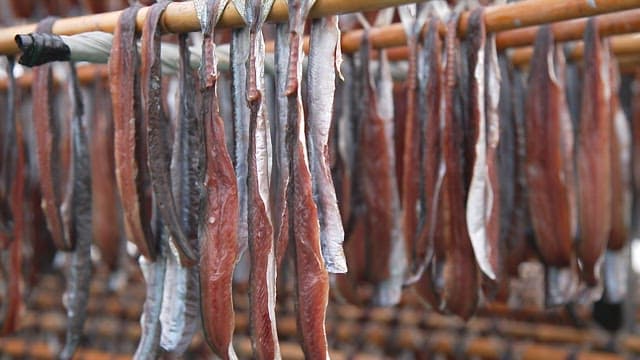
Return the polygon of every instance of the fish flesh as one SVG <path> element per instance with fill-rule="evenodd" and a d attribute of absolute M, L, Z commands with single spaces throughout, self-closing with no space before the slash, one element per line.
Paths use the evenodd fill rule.
<path fill-rule="evenodd" d="M 109 58 L 110 88 L 113 107 L 114 131 L 114 144 L 117 187 L 123 210 L 123 217 L 127 239 L 135 244 L 142 255 L 150 261 L 154 261 L 158 245 L 152 235 L 150 219 L 151 199 L 147 191 L 148 183 L 148 167 L 146 161 L 146 130 L 143 125 L 138 73 L 139 61 L 136 49 L 135 24 L 136 15 L 141 6 L 133 5 L 122 12 L 114 33 L 113 45 Z"/>
<path fill-rule="evenodd" d="M 466 195 L 463 161 L 463 148 L 461 143 L 463 139 L 461 120 L 454 111 L 456 104 L 456 94 L 457 79 L 460 63 L 460 45 L 456 32 L 459 17 L 455 16 L 447 22 L 447 34 L 445 40 L 445 91 L 443 95 L 442 118 L 444 122 L 442 130 L 442 139 L 443 145 L 442 152 L 446 168 L 443 180 L 440 208 L 442 225 L 442 239 L 444 250 L 443 284 L 442 297 L 446 309 L 464 319 L 468 319 L 475 312 L 478 301 L 478 289 L 479 275 L 464 214 L 465 199 Z"/>
<path fill-rule="evenodd" d="M 64 199 L 64 192 L 63 172 L 64 166 L 60 147 L 63 131 L 60 127 L 53 111 L 54 98 L 52 80 L 52 64 L 44 64 L 33 69 L 33 77 L 32 90 L 34 102 L 33 111 L 33 118 L 36 135 L 36 151 L 40 177 L 40 183 L 42 195 L 42 206 L 50 233 L 55 244 L 58 249 L 68 251 L 72 250 L 75 244 L 66 235 L 60 208 Z M 39 23 L 36 30 L 40 32 L 51 32 L 54 18 L 47 18 Z"/>
<path fill-rule="evenodd" d="M 539 28 L 535 43 L 528 85 L 525 107 L 526 159 L 525 164 L 528 204 L 537 247 L 544 263 L 549 266 L 566 267 L 571 264 L 573 236 L 575 232 L 571 201 L 572 161 L 573 143 L 568 110 L 564 98 L 564 89 L 561 53 L 554 43 L 553 34 L 548 26 L 543 26 Z M 538 139 L 547 139 L 543 143 Z"/>
<path fill-rule="evenodd" d="M 612 200 L 611 177 L 611 146 L 612 130 L 610 114 L 610 102 L 611 92 L 609 76 L 609 52 L 608 43 L 600 38 L 598 31 L 598 23 L 594 17 L 587 22 L 584 38 L 585 46 L 584 87 L 577 143 L 577 174 L 579 234 L 576 250 L 581 267 L 581 275 L 587 285 L 594 286 L 599 282 L 599 265 L 602 260 L 611 229 L 611 212 L 601 209 L 611 209 Z"/>
<path fill-rule="evenodd" d="M 249 143 L 247 156 L 248 172 L 247 180 L 248 202 L 248 225 L 250 270 L 249 283 L 250 327 L 253 350 L 256 358 L 281 358 L 275 319 L 277 266 L 273 228 L 269 204 L 270 193 L 269 176 L 270 128 L 265 114 L 264 81 L 264 42 L 262 27 L 274 1 L 253 0 L 245 5 L 245 19 L 249 21 L 250 35 L 250 46 L 247 76 L 247 99 L 249 106 Z"/>
<path fill-rule="evenodd" d="M 218 73 L 214 39 L 215 25 L 228 1 L 222 0 L 210 0 L 200 6 L 206 6 L 208 16 L 203 27 L 202 62 L 199 73 L 202 98 L 200 116 L 204 122 L 206 151 L 205 208 L 199 234 L 201 247 L 200 270 L 200 286 L 202 325 L 207 343 L 217 355 L 223 359 L 237 359 L 232 344 L 232 340 L 235 323 L 232 296 L 233 270 L 237 260 L 239 246 L 237 241 L 239 220 L 238 187 L 231 157 L 226 146 L 224 121 L 220 116 L 217 95 Z"/>
<path fill-rule="evenodd" d="M 302 348 L 306 358 L 329 358 L 325 326 L 326 310 L 328 302 L 329 284 L 328 274 L 321 251 L 318 211 L 313 198 L 312 183 L 305 136 L 305 122 L 301 94 L 301 87 L 303 52 L 303 36 L 304 24 L 314 0 L 288 0 L 290 36 L 289 80 L 286 93 L 289 101 L 289 132 L 287 136 L 289 153 L 292 154 L 290 173 L 291 177 L 288 198 L 290 229 L 294 252 L 296 276 L 296 302 L 298 331 L 300 335 Z"/>

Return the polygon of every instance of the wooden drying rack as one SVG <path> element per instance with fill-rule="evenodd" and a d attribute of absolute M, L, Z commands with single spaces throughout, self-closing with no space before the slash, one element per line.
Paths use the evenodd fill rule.
<path fill-rule="evenodd" d="M 604 20 L 608 25 L 603 27 L 602 32 L 606 35 L 626 33 L 640 30 L 640 0 L 567 0 L 563 1 L 551 0 L 526 0 L 520 2 L 487 7 L 484 15 L 487 31 L 492 32 L 500 32 L 497 36 L 498 46 L 503 48 L 531 44 L 537 30 L 531 26 L 634 9 L 639 9 L 626 15 L 614 14 Z M 329 15 L 373 10 L 410 3 L 423 2 L 419 0 L 317 0 L 309 15 L 316 18 Z M 53 25 L 53 34 L 70 35 L 91 31 L 100 31 L 113 32 L 121 11 L 115 11 L 106 13 L 60 19 Z M 201 29 L 192 1 L 170 3 L 160 19 L 163 31 L 174 33 L 197 31 Z M 395 24 L 371 30 L 369 37 L 374 48 L 382 48 L 405 45 L 406 38 L 401 25 Z M 16 34 L 35 32 L 36 23 L 0 29 L 0 54 L 10 55 L 19 52 L 14 40 Z M 585 22 L 578 20 L 552 26 L 558 40 L 569 40 L 582 38 Z M 243 26 L 243 21 L 233 4 L 229 3 L 225 9 L 218 25 L 222 27 L 236 27 Z M 342 40 L 342 49 L 347 53 L 356 51 L 359 47 L 362 31 L 354 31 L 345 34 Z M 276 0 L 267 21 L 276 22 L 286 21 L 288 14 L 285 0 Z M 137 15 L 137 29 L 141 29 L 149 7 L 143 7 Z M 461 18 L 459 30 L 462 34 L 466 31 L 469 13 L 464 13 Z"/>

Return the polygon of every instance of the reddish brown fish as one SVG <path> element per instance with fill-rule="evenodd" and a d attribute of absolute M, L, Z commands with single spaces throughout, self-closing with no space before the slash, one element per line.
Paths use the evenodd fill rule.
<path fill-rule="evenodd" d="M 422 212 L 415 248 L 416 263 L 413 270 L 418 272 L 430 262 L 433 251 L 433 239 L 435 235 L 441 186 L 444 173 L 444 167 L 441 156 L 441 130 L 440 117 L 443 69 L 441 56 L 442 48 L 442 42 L 438 33 L 438 26 L 439 22 L 436 17 L 431 17 L 427 34 L 420 50 L 419 69 L 420 73 L 418 108 L 420 120 L 420 131 L 422 142 L 420 151 L 421 159 L 420 177 L 422 178 L 420 191 Z"/>
<path fill-rule="evenodd" d="M 21 122 L 16 116 L 17 86 L 13 75 L 14 59 L 8 58 L 7 72 L 9 80 L 7 116 L 4 121 L 13 122 L 15 153 L 16 158 L 12 172 L 12 177 L 10 197 L 10 205 L 13 224 L 10 243 L 6 251 L 8 259 L 3 256 L 1 268 L 9 270 L 4 272 L 3 279 L 6 284 L 5 294 L 2 304 L 2 314 L 0 314 L 0 335 L 6 335 L 14 332 L 17 328 L 22 305 L 23 289 L 22 263 L 26 217 L 25 206 L 26 158 L 23 129 Z"/>
<path fill-rule="evenodd" d="M 89 121 L 90 135 L 91 166 L 92 192 L 93 205 L 92 214 L 93 238 L 100 251 L 102 260 L 113 270 L 118 266 L 118 257 L 121 247 L 119 227 L 113 224 L 119 222 L 120 215 L 115 175 L 114 148 L 113 136 L 114 132 L 110 96 L 104 82 L 100 79 L 96 78 L 94 86 L 91 90 L 93 102 L 93 108 L 91 112 L 93 119 Z"/>
<path fill-rule="evenodd" d="M 218 73 L 214 39 L 215 21 L 225 1 L 209 0 L 207 4 L 209 17 L 203 32 L 202 52 L 204 56 L 200 70 L 200 79 L 202 98 L 201 116 L 205 124 L 206 164 L 207 173 L 205 183 L 205 211 L 200 231 L 201 254 L 200 263 L 200 287 L 202 322 L 206 341 L 215 353 L 223 359 L 232 359 L 236 357 L 232 344 L 232 340 L 235 323 L 232 296 L 232 282 L 238 247 L 236 239 L 239 213 L 237 184 L 233 164 L 226 147 L 224 123 L 220 116 L 216 90 Z"/>
<path fill-rule="evenodd" d="M 305 20 L 313 4 L 311 0 L 289 0 L 290 43 L 289 82 L 287 92 L 289 100 L 290 131 L 287 136 L 289 154 L 292 154 L 290 172 L 291 180 L 288 197 L 290 228 L 291 237 L 294 244 L 294 252 L 296 275 L 296 294 L 298 331 L 300 335 L 302 348 L 306 358 L 313 359 L 327 358 L 328 348 L 325 327 L 326 308 L 328 303 L 329 281 L 321 251 L 318 212 L 313 198 L 312 181 L 308 163 L 305 136 L 305 122 L 301 94 L 301 78 L 303 54 L 303 33 Z"/>
<path fill-rule="evenodd" d="M 598 266 L 606 246 L 611 228 L 611 212 L 602 209 L 611 209 L 612 200 L 611 179 L 611 133 L 610 104 L 611 91 L 609 77 L 609 54 L 608 43 L 602 41 L 598 33 L 598 26 L 596 18 L 590 18 L 584 35 L 585 53 L 583 93 L 577 145 L 578 204 L 579 236 L 577 252 L 581 267 L 581 276 L 588 285 L 595 286 L 599 278 Z"/>
<path fill-rule="evenodd" d="M 114 148 L 116 172 L 118 191 L 122 205 L 124 222 L 127 238 L 137 246 L 139 251 L 148 259 L 154 261 L 157 250 L 157 246 L 151 234 L 150 221 L 150 205 L 148 195 L 146 191 L 146 181 L 148 172 L 146 162 L 146 137 L 143 132 L 141 110 L 141 101 L 138 89 L 138 73 L 139 61 L 136 48 L 135 25 L 136 15 L 141 6 L 134 6 L 123 11 L 120 17 L 114 33 L 113 46 L 109 57 L 110 89 L 112 97 L 114 129 Z"/>
<path fill-rule="evenodd" d="M 60 250 L 71 250 L 74 245 L 71 239 L 66 237 L 60 209 L 63 199 L 63 167 L 60 150 L 62 131 L 53 111 L 53 85 L 51 64 L 44 64 L 33 69 L 33 77 L 32 90 L 34 102 L 33 109 L 33 118 L 36 135 L 36 145 L 42 195 L 42 205 L 49 230 L 56 245 Z M 55 19 L 47 18 L 38 25 L 37 32 L 50 32 Z"/>
<path fill-rule="evenodd" d="M 442 239 L 444 246 L 445 261 L 444 266 L 444 287 L 442 296 L 446 307 L 449 311 L 465 319 L 469 318 L 476 310 L 478 299 L 478 279 L 479 275 L 464 216 L 465 210 L 465 197 L 462 142 L 463 136 L 460 120 L 454 112 L 455 102 L 456 70 L 459 65 L 459 43 L 456 32 L 458 21 L 457 15 L 447 23 L 447 35 L 445 39 L 446 55 L 444 105 L 441 109 L 444 122 L 442 133 L 443 146 L 442 151 L 446 169 L 442 187 L 441 203 Z"/>
<path fill-rule="evenodd" d="M 566 155 L 571 153 L 571 149 L 567 144 L 572 134 L 563 129 L 570 120 L 564 99 L 564 92 L 562 70 L 558 67 L 560 54 L 554 44 L 553 34 L 548 26 L 543 26 L 539 29 L 535 44 L 528 86 L 528 94 L 525 105 L 526 139 L 526 175 L 529 209 L 538 249 L 545 264 L 558 267 L 564 267 L 570 264 L 572 252 L 573 224 L 570 197 L 571 180 L 566 176 L 571 165 L 571 158 Z M 540 139 L 546 139 L 543 143 Z"/>
<path fill-rule="evenodd" d="M 618 91 L 620 81 L 619 76 L 619 69 L 616 61 L 611 59 L 609 69 L 611 84 L 610 114 L 609 118 L 612 126 L 611 145 L 611 182 L 612 196 L 611 229 L 607 245 L 609 250 L 621 250 L 625 245 L 630 235 L 632 195 L 631 182 L 631 130 L 628 121 L 620 103 Z"/>

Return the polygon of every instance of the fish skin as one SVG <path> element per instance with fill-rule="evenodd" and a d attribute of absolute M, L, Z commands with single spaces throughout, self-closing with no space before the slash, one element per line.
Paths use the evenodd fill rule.
<path fill-rule="evenodd" d="M 565 144 L 571 141 L 565 137 L 570 134 L 563 133 L 563 118 L 569 118 L 564 99 L 564 93 L 561 69 L 557 69 L 558 55 L 554 45 L 553 35 L 547 26 L 541 26 L 534 45 L 534 53 L 527 93 L 537 95 L 527 96 L 525 103 L 526 160 L 525 164 L 528 205 L 538 250 L 543 261 L 548 266 L 565 267 L 571 264 L 573 229 L 573 220 L 570 189 L 572 185 L 566 176 L 572 160 L 565 155 L 571 153 L 571 148 Z M 542 138 L 547 139 L 544 143 L 537 140 Z"/>
<path fill-rule="evenodd" d="M 34 102 L 33 109 L 33 118 L 36 135 L 36 151 L 40 177 L 40 183 L 42 195 L 42 206 L 47 222 L 48 229 L 57 248 L 61 250 L 69 251 L 73 249 L 74 245 L 66 236 L 60 207 L 63 201 L 62 163 L 60 150 L 61 136 L 62 130 L 58 127 L 53 109 L 52 64 L 44 64 L 33 69 L 33 77 L 32 90 Z M 39 23 L 37 31 L 50 33 L 54 18 L 47 18 Z"/>
<path fill-rule="evenodd" d="M 274 59 L 276 68 L 275 81 L 275 92 L 276 96 L 273 144 L 273 157 L 271 185 L 272 189 L 271 209 L 274 232 L 275 250 L 279 270 L 287 252 L 289 241 L 289 224 L 287 196 L 290 179 L 290 155 L 287 151 L 286 135 L 288 131 L 288 99 L 285 93 L 288 79 L 288 71 L 289 49 L 288 43 L 289 37 L 289 23 L 278 23 L 276 27 Z"/>
<path fill-rule="evenodd" d="M 465 188 L 462 145 L 463 137 L 460 119 L 454 111 L 456 98 L 455 93 L 457 84 L 456 71 L 459 64 L 459 43 L 456 37 L 456 30 L 458 22 L 458 15 L 448 21 L 445 42 L 446 55 L 444 105 L 441 109 L 444 123 L 442 139 L 444 145 L 442 150 L 446 168 L 444 177 L 441 202 L 442 240 L 445 246 L 444 251 L 445 259 L 443 271 L 444 286 L 442 294 L 442 298 L 447 310 L 466 320 L 470 318 L 476 310 L 478 301 L 478 281 L 479 275 L 464 216 L 465 196 Z"/>
<path fill-rule="evenodd" d="M 177 39 L 180 53 L 179 68 L 179 111 L 174 137 L 170 170 L 172 190 L 179 218 L 179 224 L 184 231 L 191 247 L 199 252 L 198 236 L 197 232 L 200 220 L 202 185 L 204 178 L 204 135 L 200 119 L 195 113 L 196 88 L 189 62 L 190 55 L 187 42 L 188 34 L 180 34 Z M 200 312 L 199 270 L 197 266 L 185 267 L 169 259 L 166 271 L 167 278 L 173 279 L 177 288 L 184 291 L 173 291 L 169 288 L 164 294 L 169 300 L 166 306 L 162 306 L 160 315 L 163 325 L 160 338 L 160 346 L 172 356 L 181 356 L 187 349 L 198 327 L 198 321 L 201 317 Z"/>
<path fill-rule="evenodd" d="M 344 238 L 344 231 L 337 203 L 337 197 L 330 169 L 328 143 L 329 134 L 332 118 L 332 114 L 325 109 L 333 109 L 336 75 L 339 70 L 341 61 L 340 38 L 340 30 L 338 26 L 338 16 L 334 16 L 313 20 L 311 24 L 310 47 L 307 69 L 307 142 L 309 153 L 309 165 L 312 175 L 313 191 L 319 216 L 322 254 L 326 266 L 329 273 L 347 273 L 347 266 L 342 245 Z"/>
<path fill-rule="evenodd" d="M 480 7 L 472 11 L 469 20 L 470 30 L 467 37 L 467 48 L 470 52 L 469 63 L 469 71 L 474 74 L 470 82 L 470 122 L 474 148 L 473 165 L 467 200 L 466 217 L 470 236 L 478 264 L 484 275 L 491 280 L 496 280 L 500 260 L 499 247 L 499 190 L 497 174 L 496 149 L 499 142 L 499 117 L 497 111 L 500 82 L 495 45 L 495 37 L 491 35 L 487 36 L 483 19 L 484 9 Z"/>
<path fill-rule="evenodd" d="M 171 178 L 169 168 L 170 153 L 168 143 L 162 129 L 168 127 L 168 122 L 162 108 L 161 99 L 161 75 L 160 48 L 160 33 L 157 27 L 161 15 L 170 1 L 161 1 L 151 6 L 143 28 L 141 44 L 141 88 L 143 112 L 143 120 L 146 126 L 147 138 L 148 163 L 152 191 L 161 217 L 171 233 L 171 238 L 179 255 L 180 263 L 185 266 L 193 266 L 197 261 L 197 253 L 186 236 L 180 222 L 174 198 L 171 189 Z"/>
<path fill-rule="evenodd" d="M 69 178 L 72 188 L 70 207 L 71 221 L 69 231 L 70 237 L 76 245 L 71 255 L 71 261 L 68 282 L 68 287 L 63 297 L 63 302 L 67 310 L 67 332 L 64 347 L 59 357 L 61 359 L 71 359 L 80 341 L 88 308 L 90 281 L 92 276 L 91 249 L 93 236 L 92 223 L 92 200 L 90 152 L 84 118 L 84 110 L 74 62 L 70 63 L 74 110 L 71 122 L 72 136 L 71 172 Z"/>
<path fill-rule="evenodd" d="M 230 44 L 232 83 L 231 89 L 232 93 L 233 112 L 235 137 L 235 157 L 235 170 L 237 181 L 239 208 L 238 237 L 238 253 L 236 258 L 239 262 L 248 246 L 248 198 L 247 183 L 248 169 L 247 158 L 249 139 L 249 109 L 247 101 L 247 69 L 245 65 L 249 58 L 250 44 L 250 31 L 247 27 L 232 30 L 232 38 Z M 246 0 L 231 0 L 237 9 L 244 9 Z M 240 11 L 241 16 L 245 16 L 244 11 Z"/>
<path fill-rule="evenodd" d="M 159 352 L 161 331 L 160 315 L 162 306 L 166 265 L 161 249 L 155 262 L 148 261 L 143 255 L 138 258 L 138 262 L 142 272 L 146 285 L 146 294 L 142 314 L 140 319 L 141 333 L 139 343 L 133 358 L 137 360 L 149 359 L 149 360 L 157 358 Z"/>
<path fill-rule="evenodd" d="M 601 209 L 611 209 L 612 200 L 611 179 L 611 143 L 612 131 L 609 106 L 611 92 L 609 78 L 609 54 L 608 43 L 601 40 L 597 32 L 598 26 L 595 19 L 589 19 L 584 36 L 585 47 L 584 88 L 577 144 L 578 214 L 580 233 L 576 251 L 581 265 L 581 275 L 586 284 L 594 287 L 599 281 L 599 265 L 605 250 L 611 229 L 611 212 Z"/>
<path fill-rule="evenodd" d="M 136 5 L 124 10 L 119 19 L 114 34 L 113 45 L 109 59 L 110 87 L 113 108 L 114 128 L 114 141 L 116 180 L 123 211 L 125 230 L 128 240 L 134 243 L 142 255 L 150 261 L 155 261 L 157 246 L 151 233 L 150 222 L 150 208 L 149 204 L 150 200 L 146 190 L 146 183 L 148 172 L 146 161 L 146 137 L 143 131 L 142 124 L 140 95 L 138 89 L 139 80 L 137 75 L 139 62 L 135 44 L 135 19 L 140 6 Z"/>
<path fill-rule="evenodd" d="M 23 260 L 22 249 L 25 239 L 26 214 L 24 204 L 25 200 L 26 160 L 26 152 L 22 125 L 17 116 L 17 87 L 13 72 L 15 61 L 13 57 L 7 57 L 7 71 L 9 84 L 6 96 L 7 104 L 5 122 L 13 124 L 13 131 L 4 133 L 5 139 L 13 135 L 14 140 L 10 142 L 15 148 L 14 153 L 16 158 L 10 173 L 12 178 L 10 189 L 10 208 L 12 215 L 12 226 L 9 243 L 6 249 L 2 249 L 1 265 L 3 273 L 2 277 L 5 281 L 4 298 L 0 315 L 0 335 L 8 335 L 17 330 L 20 312 L 23 306 L 24 279 L 22 273 Z"/>
<path fill-rule="evenodd" d="M 291 236 L 294 243 L 294 252 L 296 275 L 296 303 L 298 331 L 305 358 L 312 359 L 329 358 L 325 327 L 326 309 L 328 302 L 329 284 L 328 275 L 321 252 L 320 237 L 320 229 L 317 210 L 313 197 L 312 182 L 307 155 L 305 136 L 305 122 L 302 104 L 300 82 L 301 82 L 303 53 L 302 45 L 304 24 L 314 0 L 289 0 L 288 5 L 289 10 L 290 44 L 289 81 L 286 93 L 289 99 L 289 127 L 290 131 L 287 135 L 288 149 L 292 157 L 290 174 L 291 180 L 288 197 Z"/>
<path fill-rule="evenodd" d="M 276 284 L 277 274 L 277 261 L 275 255 L 275 246 L 269 202 L 270 193 L 269 184 L 269 128 L 268 119 L 265 115 L 264 82 L 264 43 L 262 27 L 273 1 L 254 0 L 248 3 L 245 9 L 245 17 L 250 23 L 250 49 L 248 63 L 247 99 L 249 106 L 249 143 L 247 156 L 248 172 L 247 180 L 248 202 L 248 226 L 250 267 L 249 286 L 250 325 L 252 345 L 255 357 L 261 359 L 277 359 L 281 358 L 275 319 Z"/>
<path fill-rule="evenodd" d="M 232 344 L 232 340 L 235 323 L 232 296 L 233 271 L 240 250 L 237 242 L 239 218 L 238 195 L 238 187 L 231 158 L 226 146 L 224 122 L 220 116 L 216 89 L 218 77 L 217 60 L 215 56 L 214 25 L 228 1 L 210 0 L 207 3 L 209 18 L 203 32 L 202 52 L 204 54 L 199 74 L 202 98 L 201 117 L 204 122 L 205 131 L 206 161 L 205 194 L 205 210 L 200 227 L 199 235 L 201 246 L 200 271 L 201 313 L 205 339 L 214 352 L 223 359 L 237 359 Z"/>

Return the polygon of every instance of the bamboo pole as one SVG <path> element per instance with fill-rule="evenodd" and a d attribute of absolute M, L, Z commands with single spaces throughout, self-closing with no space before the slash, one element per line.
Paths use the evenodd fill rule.
<path fill-rule="evenodd" d="M 502 32 L 497 35 L 497 47 L 502 48 L 514 46 L 519 42 L 529 44 L 533 42 L 537 28 L 530 26 L 565 20 L 611 13 L 604 21 L 602 28 L 606 35 L 616 34 L 640 30 L 640 8 L 640 1 L 636 0 L 624 1 L 594 1 L 592 6 L 588 5 L 589 1 L 570 0 L 566 1 L 544 0 L 526 0 L 519 2 L 487 7 L 485 11 L 485 23 L 488 32 Z M 406 44 L 406 36 L 400 23 L 392 25 L 370 29 L 369 40 L 374 48 L 384 48 L 401 46 Z M 568 24 L 558 26 L 559 36 L 564 40 L 581 38 L 584 32 L 585 20 L 581 19 L 572 21 Z M 364 30 L 354 30 L 343 35 L 341 44 L 343 52 L 350 53 L 357 51 L 360 45 Z M 465 33 L 467 24 L 468 13 L 464 13 L 460 23 L 459 31 Z M 514 28 L 529 27 L 525 29 L 506 31 Z M 444 34 L 444 27 L 440 26 L 440 32 Z M 624 14 L 616 13 L 628 9 Z M 618 23 L 618 16 L 623 16 Z"/>
<path fill-rule="evenodd" d="M 609 37 L 611 50 L 616 56 L 640 55 L 640 33 L 635 33 L 633 34 L 626 34 Z M 513 64 L 517 66 L 522 66 L 527 65 L 533 54 L 533 47 L 521 47 L 512 51 L 510 57 Z M 584 42 L 576 42 L 569 51 L 567 58 L 571 60 L 576 60 L 581 59 L 584 53 Z"/>
<path fill-rule="evenodd" d="M 310 12 L 310 16 L 314 18 L 337 14 L 374 10 L 402 4 L 420 2 L 424 0 L 317 0 Z M 121 11 L 115 11 L 106 13 L 59 19 L 53 26 L 52 33 L 62 35 L 70 35 L 92 31 L 98 31 L 113 32 Z M 195 31 L 201 30 L 196 14 L 195 8 L 192 1 L 170 3 L 161 17 L 160 23 L 163 30 L 167 32 L 176 33 Z M 14 54 L 19 51 L 14 40 L 15 35 L 34 32 L 37 24 L 29 24 L 7 28 L 0 30 L 0 54 Z M 245 24 L 232 2 L 228 3 L 218 24 L 219 27 L 239 27 Z M 285 0 L 276 0 L 267 21 L 277 22 L 286 21 L 288 17 L 287 5 Z M 149 7 L 144 7 L 137 13 L 137 28 L 141 31 Z"/>

